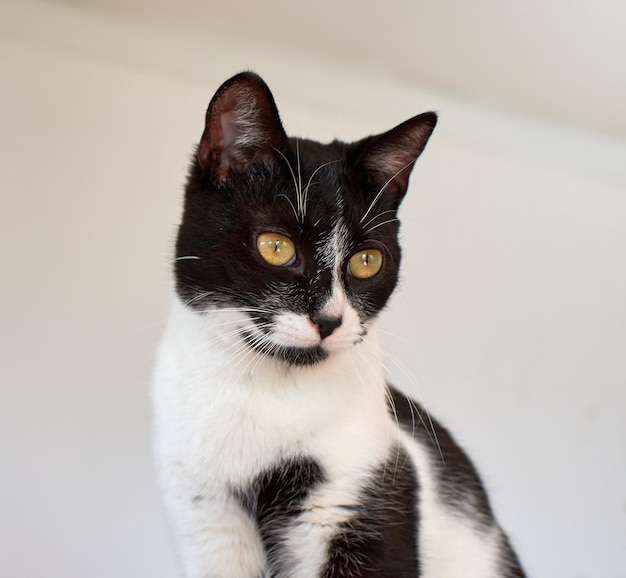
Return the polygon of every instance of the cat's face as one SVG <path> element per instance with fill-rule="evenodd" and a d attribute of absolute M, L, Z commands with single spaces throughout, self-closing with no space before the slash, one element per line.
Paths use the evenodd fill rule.
<path fill-rule="evenodd" d="M 286 138 L 270 91 L 258 76 L 246 72 L 229 80 L 219 89 L 209 106 L 205 129 L 187 185 L 184 214 L 178 237 L 175 267 L 178 293 L 186 304 L 200 313 L 220 308 L 239 312 L 237 327 L 224 328 L 241 336 L 252 349 L 298 366 L 317 363 L 338 351 L 351 347 L 365 337 L 370 322 L 384 306 L 396 285 L 400 260 L 396 211 L 405 193 L 412 164 L 423 149 L 437 117 L 432 112 L 416 117 L 387 133 L 350 144 L 335 142 L 325 145 L 311 141 Z"/>

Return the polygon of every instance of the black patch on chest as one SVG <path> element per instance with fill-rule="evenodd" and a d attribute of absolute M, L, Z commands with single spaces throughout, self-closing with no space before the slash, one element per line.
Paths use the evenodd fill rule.
<path fill-rule="evenodd" d="M 291 520 L 302 512 L 302 505 L 313 488 L 324 481 L 322 470 L 318 463 L 311 459 L 301 458 L 286 461 L 274 468 L 268 470 L 259 475 L 246 488 L 237 490 L 235 494 L 243 507 L 256 522 L 267 556 L 272 575 L 289 575 L 288 561 L 281 553 L 282 542 L 286 537 L 284 532 Z"/>
<path fill-rule="evenodd" d="M 368 485 L 363 491 L 360 505 L 355 508 L 353 517 L 345 523 L 330 545 L 328 562 L 321 575 L 325 578 L 341 578 L 345 577 L 362 578 L 411 578 L 420 576 L 418 553 L 418 518 L 416 506 L 418 490 L 416 475 L 408 456 L 403 449 L 392 452 L 386 464 L 374 473 Z"/>

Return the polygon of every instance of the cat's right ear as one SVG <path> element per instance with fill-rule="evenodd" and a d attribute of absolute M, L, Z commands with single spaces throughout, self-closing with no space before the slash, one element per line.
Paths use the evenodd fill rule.
<path fill-rule="evenodd" d="M 209 174 L 211 179 L 217 184 L 225 182 L 231 173 L 248 169 L 251 164 L 260 163 L 275 155 L 276 150 L 283 152 L 288 149 L 288 142 L 272 95 L 267 85 L 257 74 L 250 72 L 243 72 L 226 81 L 218 90 L 212 99 L 207 110 L 205 128 L 198 149 L 198 161 L 201 168 Z"/>

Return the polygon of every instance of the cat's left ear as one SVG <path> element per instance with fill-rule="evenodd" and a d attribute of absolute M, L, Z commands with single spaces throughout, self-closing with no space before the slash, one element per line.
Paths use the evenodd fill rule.
<path fill-rule="evenodd" d="M 243 72 L 231 78 L 222 84 L 210 102 L 206 115 L 205 128 L 198 149 L 198 161 L 202 169 L 209 173 L 210 178 L 217 184 L 224 183 L 233 172 L 244 171 L 253 164 L 265 162 L 269 158 L 275 156 L 277 150 L 283 152 L 288 150 L 288 139 L 280 121 L 279 114 L 272 95 L 267 85 L 257 74 L 250 72 Z"/>
<path fill-rule="evenodd" d="M 410 174 L 417 159 L 423 151 L 435 127 L 437 120 L 437 115 L 433 112 L 426 112 L 408 120 L 387 132 L 365 140 L 356 162 L 357 166 L 364 170 L 370 177 L 377 181 L 380 187 L 385 187 L 385 190 L 394 191 L 400 201 L 407 191 Z"/>

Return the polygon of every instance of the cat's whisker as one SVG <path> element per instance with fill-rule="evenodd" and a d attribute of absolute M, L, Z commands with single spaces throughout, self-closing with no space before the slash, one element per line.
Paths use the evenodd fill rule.
<path fill-rule="evenodd" d="M 411 437 L 414 437 L 416 429 L 415 410 L 421 422 L 438 451 L 443 463 L 444 461 L 443 455 L 432 420 L 424 403 L 424 410 L 427 414 L 428 424 L 425 422 L 419 409 L 409 397 L 407 397 L 412 417 L 412 428 Z M 387 386 L 386 389 L 386 395 L 393 413 L 398 432 L 401 430 L 399 419 L 396 409 L 395 403 Z M 383 354 L 391 361 L 395 363 L 399 368 L 403 370 L 413 384 L 415 383 L 407 368 L 402 365 L 390 355 L 383 351 Z M 382 362 L 383 368 L 390 378 L 394 378 L 394 373 L 388 365 Z M 407 455 L 401 469 L 403 469 L 409 456 Z M 372 343 L 372 341 L 366 337 L 362 339 L 367 342 Z M 423 403 L 423 396 L 420 395 L 421 401 Z"/>
<path fill-rule="evenodd" d="M 274 315 L 276 311 L 268 308 L 256 307 L 241 306 L 239 307 L 228 307 L 224 308 L 220 307 L 211 308 L 201 311 L 201 313 L 257 313 L 270 315 Z"/>
<path fill-rule="evenodd" d="M 276 196 L 276 198 L 284 197 L 290 205 L 296 219 L 297 222 L 299 219 L 297 211 L 289 197 L 283 193 L 281 193 Z"/>
<path fill-rule="evenodd" d="M 239 369 L 236 378 L 238 382 L 241 381 L 245 374 L 247 368 L 251 361 L 257 358 L 260 354 L 255 348 L 251 347 L 249 343 L 242 342 L 240 348 L 235 353 L 232 358 L 232 362 L 231 369 Z M 244 362 L 246 366 L 243 366 Z"/>
<path fill-rule="evenodd" d="M 304 222 L 305 211 L 303 195 L 302 186 L 301 164 L 300 153 L 299 140 L 300 139 L 296 138 L 296 158 L 297 162 L 298 182 L 297 192 L 298 194 L 298 211 L 301 218 L 301 222 Z"/>
<path fill-rule="evenodd" d="M 237 327 L 237 328 L 227 332 L 221 333 L 210 340 L 208 343 L 213 344 L 225 342 L 234 337 L 245 335 L 246 331 L 247 331 L 246 327 Z M 226 325 L 221 323 L 220 325 L 211 326 L 211 330 L 220 329 Z M 233 345 L 231 344 L 225 349 L 228 350 Z"/>
<path fill-rule="evenodd" d="M 236 349 L 229 360 L 234 365 L 238 364 L 242 357 L 244 357 L 249 352 L 255 352 L 254 345 L 257 337 L 251 333 L 249 328 L 244 328 L 241 334 L 241 338 L 231 344 L 225 351 Z"/>
<path fill-rule="evenodd" d="M 288 167 L 293 181 L 296 199 L 298 201 L 300 196 L 299 191 L 299 187 L 297 178 L 291 164 L 285 154 L 276 147 L 272 146 L 272 149 L 280 155 L 284 160 Z M 299 214 L 296 210 L 296 219 L 299 219 Z M 298 204 L 298 209 L 299 207 L 299 201 Z"/>
<path fill-rule="evenodd" d="M 242 348 L 235 353 L 237 354 L 233 356 L 233 360 L 232 369 L 238 368 L 239 370 L 236 377 L 237 381 L 241 381 L 241 380 L 245 374 L 245 371 L 251 361 L 257 358 L 260 354 L 257 350 L 252 348 L 247 344 L 242 344 Z M 243 368 L 241 368 L 242 364 L 248 359 L 249 356 L 250 359 Z"/>
<path fill-rule="evenodd" d="M 239 339 L 235 339 L 231 344 L 224 348 L 225 353 L 230 352 L 234 349 L 236 349 L 233 355 L 235 360 L 247 351 L 253 349 L 249 343 L 243 338 L 252 331 L 250 327 L 243 326 L 234 330 L 217 336 L 207 342 L 209 344 L 222 343 L 230 339 L 239 337 Z M 271 327 L 271 322 L 266 322 L 264 323 L 256 323 L 255 327 L 259 329 L 263 329 Z M 213 330 L 220 327 L 220 325 L 212 325 L 209 329 Z"/>
<path fill-rule="evenodd" d="M 369 231 L 368 230 L 367 227 L 373 222 L 384 215 L 390 213 L 396 213 L 396 209 L 390 209 L 392 210 L 387 210 L 379 213 L 367 221 L 368 222 L 362 225 L 362 226 L 365 232 Z"/>
<path fill-rule="evenodd" d="M 276 309 L 271 308 L 267 307 L 263 307 L 257 306 L 258 307 L 246 306 L 240 306 L 242 307 L 228 309 L 224 309 L 224 311 L 240 312 L 247 313 L 259 313 L 272 315 L 276 314 Z"/>
<path fill-rule="evenodd" d="M 413 424 L 413 435 L 415 432 L 416 423 L 415 420 L 415 412 L 419 418 L 419 421 L 425 429 L 436 448 L 443 464 L 445 465 L 445 460 L 432 419 L 423 395 L 420 393 L 418 385 L 408 368 L 388 352 L 384 351 L 384 356 L 400 370 L 401 370 L 408 379 L 413 388 L 416 392 L 423 407 L 424 413 L 427 415 L 425 420 L 422 413 L 409 396 L 407 397 L 411 411 Z M 390 369 L 388 365 L 384 364 L 385 369 L 392 378 L 395 373 Z"/>
<path fill-rule="evenodd" d="M 377 228 L 386 224 L 399 221 L 399 219 L 395 218 L 393 218 L 377 224 L 365 230 L 365 233 L 370 233 Z"/>
<path fill-rule="evenodd" d="M 367 210 L 360 221 L 361 224 L 368 215 L 375 205 L 376 205 L 386 189 L 393 180 L 405 170 L 415 163 L 417 159 L 417 157 L 413 159 L 394 174 L 389 179 L 381 188 L 374 198 L 372 202 L 369 206 Z"/>
<path fill-rule="evenodd" d="M 241 327 L 236 331 L 245 331 L 245 327 L 242 326 L 243 321 L 240 319 L 236 319 L 234 320 L 224 321 L 219 323 L 211 324 L 210 328 L 213 330 L 222 328 L 227 327 L 231 325 L 240 325 Z M 256 317 L 248 317 L 247 320 L 255 322 L 262 318 Z"/>
<path fill-rule="evenodd" d="M 189 260 L 199 260 L 202 258 L 201 257 L 193 255 L 188 255 L 186 256 L 180 256 L 175 258 L 174 261 Z"/>
<path fill-rule="evenodd" d="M 326 162 L 316 168 L 312 173 L 305 188 L 304 193 L 304 216 L 306 216 L 306 208 L 308 197 L 308 193 L 310 188 L 312 184 L 312 181 L 315 175 L 322 169 L 328 166 L 336 163 L 341 162 L 341 159 L 337 159 L 335 160 Z"/>
<path fill-rule="evenodd" d="M 235 358 L 241 353 L 249 348 L 243 339 L 236 339 L 231 343 L 223 349 L 224 353 L 231 355 Z M 229 366 L 230 362 L 222 361 L 216 369 L 220 370 Z M 212 340 L 208 344 L 222 342 L 223 340 L 218 337 Z M 236 335 L 232 335 L 229 337 L 236 337 Z"/>
<path fill-rule="evenodd" d="M 263 315 L 269 313 L 265 311 L 260 311 L 260 312 L 249 309 L 251 310 L 233 311 L 233 313 L 241 313 L 245 315 L 240 317 L 233 318 L 229 316 L 224 320 L 220 319 L 221 315 L 215 315 L 211 321 L 209 327 L 220 327 L 224 325 L 231 325 L 235 323 L 244 323 L 247 321 L 256 321 L 264 319 Z M 218 311 L 210 309 L 209 310 L 200 312 L 206 314 L 218 313 Z"/>
<path fill-rule="evenodd" d="M 357 346 L 353 346 L 353 350 L 361 359 L 365 365 L 371 368 L 370 361 L 359 349 Z M 389 431 L 386 431 L 386 442 L 385 440 L 386 450 L 385 455 L 388 456 L 391 448 L 391 440 Z M 395 482 L 395 478 L 397 471 L 397 467 L 399 459 L 399 447 L 396 443 L 396 463 L 394 467 L 394 474 L 393 479 Z M 363 379 L 359 370 L 353 359 L 351 358 L 352 363 L 359 378 L 359 383 L 364 383 Z M 387 459 L 385 459 L 383 466 L 383 473 L 382 477 L 384 482 L 387 474 Z M 399 424 L 397 415 L 394 408 L 394 417 L 396 425 L 396 428 L 399 432 Z M 388 392 L 385 387 L 385 396 L 388 396 Z M 366 392 L 368 388 L 364 388 Z"/>
<path fill-rule="evenodd" d="M 350 360 L 352 364 L 359 379 L 359 383 L 361 386 L 365 396 L 368 398 L 368 403 L 370 403 L 369 393 L 368 388 L 364 386 L 366 382 L 363 376 L 359 367 L 355 362 L 354 358 L 350 355 Z M 358 347 L 354 346 L 352 348 L 353 352 L 360 357 L 364 364 L 371 368 L 369 365 L 369 360 L 359 351 Z"/>
<path fill-rule="evenodd" d="M 265 343 L 261 342 L 257 349 L 258 353 L 255 365 L 253 366 L 251 371 L 254 372 L 264 358 L 264 357 L 273 354 L 271 353 L 281 349 L 281 346 L 273 342 L 266 336 Z"/>
<path fill-rule="evenodd" d="M 397 432 L 400 432 L 401 429 L 399 419 L 395 402 L 389 391 L 388 387 L 385 387 L 385 397 L 391 410 L 393 416 L 395 427 Z M 396 461 L 396 465 L 397 467 L 397 462 L 399 458 L 397 456 Z M 389 447 L 389 441 L 388 444 Z M 395 473 L 394 476 L 395 478 Z"/>
<path fill-rule="evenodd" d="M 184 304 L 188 306 L 193 305 L 198 302 L 203 300 L 211 296 L 212 292 L 202 291 L 199 289 L 195 289 L 197 290 L 197 294 L 195 296 L 184 301 Z"/>
<path fill-rule="evenodd" d="M 254 370 L 265 356 L 271 353 L 276 344 L 272 342 L 268 335 L 264 334 L 256 335 L 251 338 L 250 348 L 255 354 L 242 369 L 240 373 L 240 376 L 244 375 L 252 363 L 256 361 L 256 362 L 252 370 Z"/>

